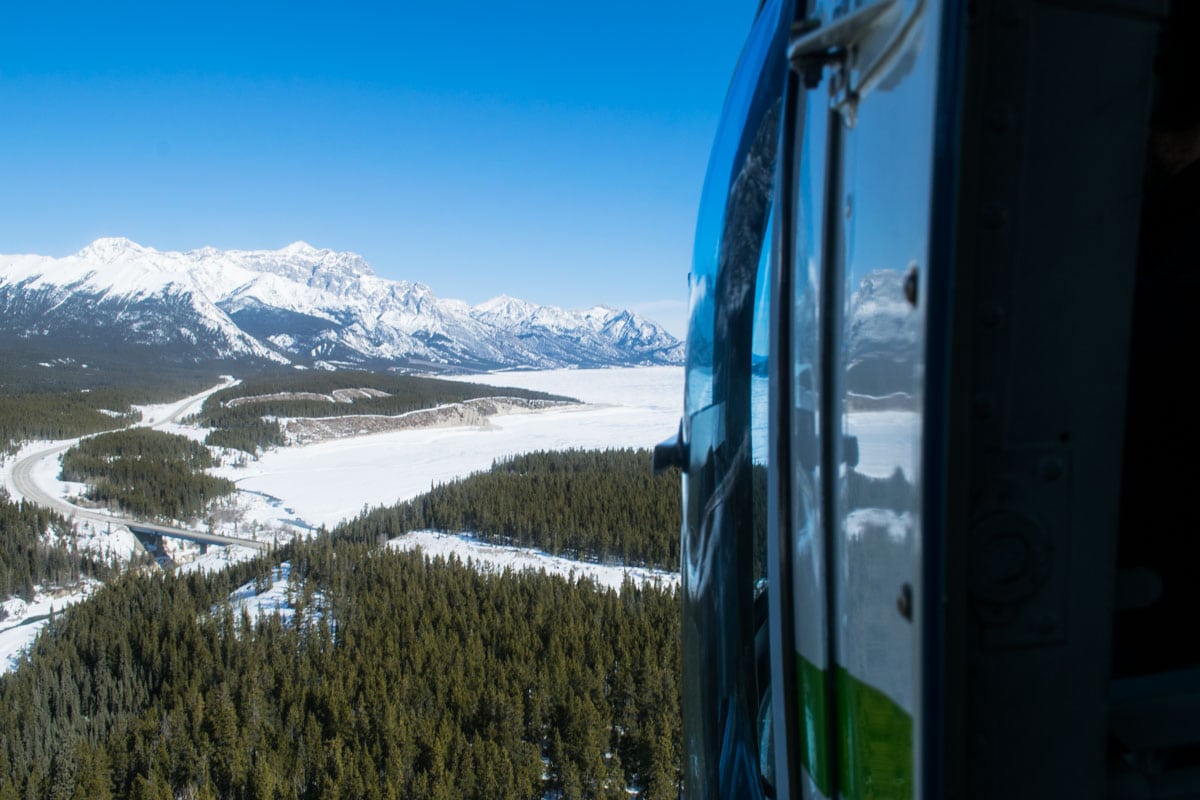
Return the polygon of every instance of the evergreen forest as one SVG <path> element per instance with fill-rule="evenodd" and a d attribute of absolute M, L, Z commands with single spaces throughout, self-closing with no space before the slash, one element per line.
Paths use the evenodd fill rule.
<path fill-rule="evenodd" d="M 34 335 L 7 335 L 0 345 L 0 395 L 70 393 L 80 389 L 134 391 L 138 404 L 165 402 L 198 392 L 217 383 L 219 373 L 230 370 L 229 362 L 198 360 L 196 352 L 180 347 L 133 344 L 105 334 L 88 325 L 74 330 L 28 332 Z M 264 368 L 255 362 L 247 360 L 234 365 L 240 375 Z"/>
<path fill-rule="evenodd" d="M 397 415 L 416 410 L 483 397 L 503 396 L 537 400 L 570 400 L 564 397 L 515 388 L 502 388 L 431 378 L 348 370 L 331 372 L 317 371 L 284 372 L 250 379 L 210 396 L 195 419 L 202 426 L 214 428 L 205 441 L 210 445 L 239 449 L 252 454 L 284 442 L 283 433 L 275 417 L 324 417 L 350 415 Z M 372 397 L 359 397 L 350 402 L 332 402 L 332 392 L 348 389 L 370 389 L 384 394 Z M 253 402 L 229 403 L 256 397 Z M 305 397 L 280 397 L 276 395 L 309 395 Z"/>
<path fill-rule="evenodd" d="M 144 375 L 131 376 L 128 383 L 109 385 L 99 381 L 91 388 L 79 388 L 92 383 L 78 375 L 68 381 L 62 370 L 37 368 L 48 375 L 42 382 L 16 381 L 3 371 L 4 358 L 0 354 L 0 452 L 12 452 L 24 441 L 41 439 L 50 440 L 71 438 L 125 427 L 140 420 L 140 414 L 132 405 L 169 402 L 211 386 L 218 381 L 212 376 L 186 374 Z"/>
<path fill-rule="evenodd" d="M 648 450 L 536 452 L 500 461 L 489 470 L 443 486 L 398 507 L 372 511 L 331 531 L 213 574 L 132 570 L 119 574 L 78 555 L 60 539 L 57 552 L 46 545 L 45 530 L 67 530 L 65 519 L 25 504 L 0 504 L 0 562 L 18 594 L 35 582 L 63 583 L 88 573 L 110 580 L 95 596 L 53 617 L 15 670 L 0 679 L 0 800 L 103 798 L 456 798 L 678 798 L 680 787 L 680 603 L 677 591 L 626 583 L 619 592 L 545 573 L 482 573 L 470 564 L 379 547 L 383 540 L 415 528 L 457 530 L 590 560 L 619 560 L 677 569 L 680 520 L 679 475 L 651 477 Z M 63 479 L 90 481 L 95 498 L 140 514 L 183 519 L 231 487 L 203 473 L 214 461 L 208 448 L 184 437 L 138 428 L 86 438 L 64 456 Z M 236 612 L 230 595 L 247 583 L 264 590 L 281 561 L 290 564 L 287 592 L 291 615 Z"/>
<path fill-rule="evenodd" d="M 23 441 L 41 439 L 50 440 L 71 438 L 124 427 L 140 420 L 140 415 L 131 405 L 129 398 L 122 393 L 109 391 L 0 395 L 0 451 L 14 452 Z"/>
<path fill-rule="evenodd" d="M 496 462 L 490 470 L 432 488 L 430 492 L 394 507 L 375 509 L 344 525 L 338 533 L 361 542 L 390 538 L 412 530 L 425 529 L 470 533 L 486 540 L 529 547 L 582 560 L 651 566 L 674 571 L 679 568 L 681 519 L 680 473 L 675 469 L 656 477 L 651 474 L 651 453 L 645 449 L 540 451 Z"/>
<path fill-rule="evenodd" d="M 235 492 L 236 486 L 229 480 L 209 475 L 204 470 L 217 464 L 207 447 L 184 436 L 143 428 L 131 428 L 84 439 L 64 454 L 62 462 L 62 480 L 89 483 L 87 497 L 92 500 L 117 507 L 133 515 L 173 520 L 187 520 L 199 516 L 213 499 Z"/>
<path fill-rule="evenodd" d="M 627 583 L 619 592 L 540 573 L 481 574 L 470 566 L 323 536 L 285 549 L 296 612 L 291 621 L 234 614 L 227 597 L 241 583 L 270 574 L 272 562 L 265 558 L 215 574 L 129 574 L 50 623 L 18 670 L 0 679 L 0 799 L 49 798 L 446 798 L 628 797 L 628 788 L 649 799 L 679 797 L 679 595 Z"/>
<path fill-rule="evenodd" d="M 60 515 L 23 501 L 13 503 L 0 488 L 0 601 L 15 595 L 27 601 L 33 598 L 35 585 L 67 586 L 86 576 L 104 580 L 114 573 L 114 569 L 77 549 L 68 534 L 71 525 Z M 0 608 L 0 620 L 4 612 Z"/>

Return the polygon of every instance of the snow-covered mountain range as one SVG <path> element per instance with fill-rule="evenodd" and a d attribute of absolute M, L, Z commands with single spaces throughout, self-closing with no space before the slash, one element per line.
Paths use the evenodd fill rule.
<path fill-rule="evenodd" d="M 301 241 L 279 250 L 221 250 L 206 248 L 184 252 L 157 251 L 123 238 L 101 238 L 71 256 L 56 258 L 37 255 L 0 255 L 0 336 L 11 343 L 51 337 L 60 342 L 74 339 L 111 342 L 111 346 L 150 346 L 179 360 L 246 359 L 310 366 L 353 366 L 446 369 L 538 368 L 683 363 L 683 345 L 659 326 L 628 311 L 599 306 L 576 312 L 502 296 L 477 305 L 436 297 L 427 285 L 380 278 L 358 254 L 315 248 Z"/>

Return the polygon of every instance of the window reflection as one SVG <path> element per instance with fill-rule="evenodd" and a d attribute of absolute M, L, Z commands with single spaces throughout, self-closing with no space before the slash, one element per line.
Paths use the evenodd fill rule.
<path fill-rule="evenodd" d="M 768 482 L 770 412 L 769 381 L 770 332 L 770 265 L 775 217 L 773 211 L 769 215 L 756 271 L 749 373 L 751 450 L 751 532 L 753 540 L 753 585 L 756 664 L 759 699 L 758 710 L 759 766 L 761 776 L 769 786 L 774 782 L 770 674 L 767 580 Z"/>
<path fill-rule="evenodd" d="M 770 295 L 769 274 L 770 247 L 766 244 L 772 240 L 774 217 L 772 212 L 764 236 L 764 245 L 757 268 L 751 349 L 751 362 L 749 386 L 750 398 L 752 480 L 752 532 L 754 544 L 754 559 L 753 572 L 756 598 L 766 587 L 767 475 L 769 459 L 769 404 Z"/>

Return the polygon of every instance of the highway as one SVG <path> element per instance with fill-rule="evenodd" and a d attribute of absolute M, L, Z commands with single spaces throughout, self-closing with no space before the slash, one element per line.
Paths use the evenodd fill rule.
<path fill-rule="evenodd" d="M 41 506 L 51 509 L 69 518 L 119 526 L 133 526 L 176 538 L 214 545 L 236 545 L 265 550 L 266 544 L 245 538 L 223 536 L 164 525 L 157 522 L 124 517 L 74 505 L 48 492 L 36 482 L 35 475 L 38 465 L 49 459 L 56 459 L 64 452 L 77 443 L 76 439 L 57 443 L 23 456 L 13 465 L 11 476 L 12 488 L 17 496 Z M 184 399 L 163 410 L 161 417 L 144 420 L 131 427 L 147 427 L 156 428 L 179 421 L 183 417 L 198 410 L 205 399 L 213 393 L 232 385 L 232 381 L 227 381 L 203 392 Z"/>

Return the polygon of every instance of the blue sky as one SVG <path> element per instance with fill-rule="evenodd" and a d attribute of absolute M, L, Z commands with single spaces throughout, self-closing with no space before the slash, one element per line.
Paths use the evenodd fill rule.
<path fill-rule="evenodd" d="M 222 2 L 60 3 L 50 1 L 0 5 L 0 251 L 66 255 L 100 236 L 121 235 L 160 249 L 280 247 L 296 240 L 362 253 L 385 277 L 422 281 L 439 295 L 478 302 L 501 293 L 572 308 L 601 303 L 633 307 L 682 333 L 688 271 L 700 188 L 725 89 L 756 6 L 755 0 L 577 3 L 573 2 L 289 3 Z"/>

